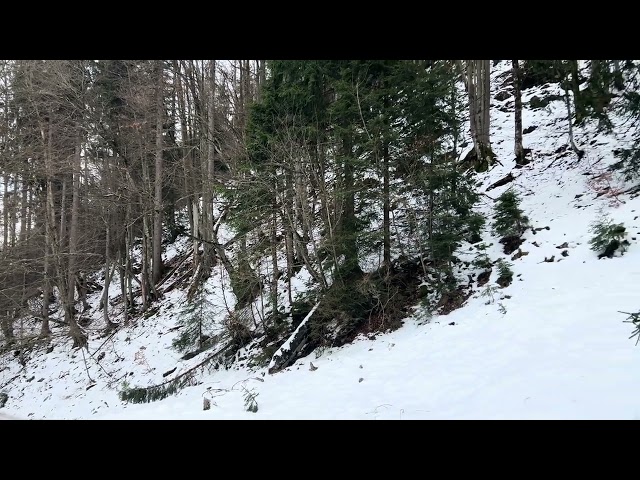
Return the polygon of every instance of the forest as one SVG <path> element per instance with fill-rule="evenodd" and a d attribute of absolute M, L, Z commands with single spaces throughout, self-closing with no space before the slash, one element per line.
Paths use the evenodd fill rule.
<path fill-rule="evenodd" d="M 475 206 L 486 193 L 478 189 L 476 176 L 502 160 L 493 153 L 490 131 L 490 73 L 500 61 L 511 66 L 501 80 L 514 106 L 513 157 L 520 168 L 532 161 L 531 150 L 523 143 L 522 92 L 535 86 L 558 82 L 563 94 L 531 99 L 540 108 L 558 100 L 566 110 L 567 144 L 578 160 L 585 152 L 574 143 L 573 130 L 588 121 L 609 132 L 612 99 L 620 99 L 620 114 L 628 118 L 636 141 L 618 150 L 615 168 L 633 182 L 640 171 L 638 65 L 630 60 L 227 60 L 0 60 L 0 195 L 2 235 L 0 241 L 0 349 L 20 351 L 26 345 L 47 345 L 54 331 L 73 342 L 74 348 L 87 349 L 88 295 L 99 291 L 103 336 L 148 317 L 166 293 L 179 287 L 188 293 L 184 325 L 174 347 L 187 354 L 236 350 L 256 341 L 275 372 L 317 348 L 347 344 L 359 333 L 398 329 L 411 306 L 421 302 L 434 312 L 450 312 L 467 300 L 461 285 L 470 282 L 458 254 L 462 245 L 482 245 L 485 228 L 496 228 L 508 254 L 516 252 L 529 223 L 513 193 L 499 197 L 496 221 L 480 214 Z M 212 315 L 206 315 L 207 281 L 216 269 L 224 271 L 235 301 L 217 321 L 225 326 L 221 335 L 212 334 Z M 305 298 L 294 298 L 292 282 L 302 270 L 308 273 L 310 287 Z M 169 262 L 166 253 L 179 239 L 187 243 L 187 253 Z M 473 266 L 490 271 L 493 265 L 480 250 Z M 513 279 L 507 262 L 496 265 L 505 284 Z M 276 350 L 288 338 L 290 352 L 276 359 Z M 251 308 L 260 297 L 260 315 Z"/>

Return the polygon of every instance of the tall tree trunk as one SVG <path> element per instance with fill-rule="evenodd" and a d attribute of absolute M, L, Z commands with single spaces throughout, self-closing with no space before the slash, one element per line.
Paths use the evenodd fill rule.
<path fill-rule="evenodd" d="M 74 343 L 74 347 L 87 348 L 87 338 L 76 322 L 74 314 L 74 302 L 77 262 L 78 251 L 77 250 L 80 194 L 79 189 L 81 170 L 81 146 L 79 140 L 75 148 L 75 153 L 73 157 L 73 174 L 72 201 L 71 220 L 69 236 L 69 248 L 67 294 L 66 307 L 65 311 L 66 315 L 66 320 L 70 327 L 70 335 L 73 339 Z"/>
<path fill-rule="evenodd" d="M 164 76 L 162 60 L 156 60 L 157 87 L 156 96 L 156 118 L 155 141 L 155 184 L 154 207 L 153 240 L 152 251 L 153 251 L 152 274 L 152 281 L 154 285 L 160 281 L 162 273 L 162 231 L 163 209 L 162 189 L 163 181 L 163 108 Z"/>
<path fill-rule="evenodd" d="M 575 124 L 578 125 L 583 121 L 585 114 L 584 98 L 580 90 L 580 80 L 577 60 L 569 60 L 569 65 L 571 77 L 570 87 L 573 93 L 573 100 L 575 112 Z"/>
<path fill-rule="evenodd" d="M 512 60 L 512 71 L 514 95 L 515 121 L 514 119 L 515 127 L 515 140 L 514 151 L 516 158 L 516 164 L 520 165 L 524 164 L 524 157 L 522 131 L 522 111 L 521 88 L 520 89 L 521 77 L 519 65 L 519 60 Z"/>
<path fill-rule="evenodd" d="M 28 166 L 27 162 L 25 160 L 25 165 L 23 171 L 23 175 L 21 183 L 21 200 L 20 223 L 20 231 L 19 240 L 22 242 L 26 240 L 27 226 L 27 217 L 28 195 L 28 174 L 27 170 Z"/>
<path fill-rule="evenodd" d="M 490 60 L 471 60 L 467 62 L 467 78 L 470 116 L 470 129 L 476 155 L 477 161 L 476 169 L 480 171 L 485 170 L 490 166 L 493 157 L 490 144 Z"/>
<path fill-rule="evenodd" d="M 4 184 L 3 207 L 3 249 L 8 245 L 9 237 L 9 212 L 10 208 L 9 199 L 9 191 L 8 187 L 9 181 L 9 175 L 6 171 L 4 174 Z"/>
<path fill-rule="evenodd" d="M 44 231 L 45 237 L 44 253 L 43 284 L 43 301 L 41 313 L 42 319 L 41 329 L 39 335 L 42 339 L 50 336 L 51 332 L 49 322 L 49 316 L 50 298 L 52 293 L 50 265 L 51 261 L 51 250 L 50 246 L 51 242 L 50 234 L 49 215 L 45 215 L 45 227 Z"/>
<path fill-rule="evenodd" d="M 215 106 L 216 84 L 216 61 L 212 59 L 209 63 L 209 92 L 207 116 L 208 117 L 207 130 L 207 158 L 206 163 L 203 167 L 203 211 L 207 211 L 203 219 L 202 231 L 203 237 L 206 241 L 203 246 L 203 261 L 201 278 L 206 280 L 210 275 L 211 269 L 215 264 L 215 250 L 210 242 L 213 238 L 215 222 L 213 204 L 213 183 L 215 175 L 215 163 L 216 159 L 215 144 L 215 120 L 216 110 Z"/>
<path fill-rule="evenodd" d="M 67 194 L 67 175 L 63 174 L 60 205 L 60 224 L 58 238 L 60 251 L 64 251 L 66 246 L 67 230 L 67 216 L 66 212 L 67 208 L 66 202 Z"/>

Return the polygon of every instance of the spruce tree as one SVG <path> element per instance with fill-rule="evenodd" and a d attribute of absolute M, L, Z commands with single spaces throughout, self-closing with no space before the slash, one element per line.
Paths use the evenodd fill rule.
<path fill-rule="evenodd" d="M 180 313 L 181 324 L 182 328 L 179 335 L 173 340 L 172 345 L 175 349 L 181 352 L 189 351 L 195 347 L 196 351 L 202 351 L 208 346 L 208 342 L 211 337 L 211 332 L 215 322 L 215 307 L 209 298 L 211 292 L 206 285 L 201 283 L 197 286 L 192 298 L 187 301 Z"/>
<path fill-rule="evenodd" d="M 494 208 L 494 223 L 493 225 L 495 233 L 503 237 L 521 236 L 529 225 L 529 220 L 520 207 L 521 200 L 519 196 L 513 189 L 509 189 L 497 198 Z"/>
<path fill-rule="evenodd" d="M 593 223 L 590 230 L 594 235 L 589 242 L 592 250 L 599 253 L 599 258 L 607 257 L 611 259 L 618 248 L 623 254 L 629 244 L 626 238 L 626 229 L 622 223 L 616 225 L 608 216 L 603 216 L 597 221 Z"/>

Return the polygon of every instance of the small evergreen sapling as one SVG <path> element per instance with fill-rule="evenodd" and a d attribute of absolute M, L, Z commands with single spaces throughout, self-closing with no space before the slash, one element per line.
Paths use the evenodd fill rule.
<path fill-rule="evenodd" d="M 503 288 L 507 286 L 512 282 L 513 278 L 513 272 L 510 268 L 514 265 L 500 258 L 497 263 L 498 274 L 498 278 L 496 282 Z"/>
<path fill-rule="evenodd" d="M 625 252 L 630 242 L 625 239 L 626 235 L 626 229 L 622 223 L 618 224 L 613 223 L 609 217 L 604 216 L 592 224 L 590 231 L 595 235 L 589 242 L 593 251 L 599 252 L 598 258 L 608 257 L 612 258 L 616 250 L 620 249 L 621 254 Z"/>
<path fill-rule="evenodd" d="M 213 323 L 214 314 L 213 310 L 214 306 L 208 298 L 210 291 L 203 285 L 199 285 L 192 299 L 186 303 L 180 314 L 184 328 L 178 336 L 173 340 L 172 344 L 174 348 L 183 353 L 194 347 L 198 350 L 205 349 L 207 341 L 210 337 L 204 333 L 210 329 Z"/>
<path fill-rule="evenodd" d="M 520 237 L 529 225 L 529 220 L 520 207 L 521 200 L 517 193 L 510 188 L 497 198 L 494 210 L 494 223 L 493 225 L 495 233 L 503 237 L 512 237 L 510 236 Z"/>
<path fill-rule="evenodd" d="M 619 312 L 629 316 L 624 322 L 627 323 L 631 323 L 634 325 L 635 329 L 632 334 L 629 338 L 637 337 L 636 342 L 637 346 L 640 341 L 640 311 L 635 313 L 623 312 Z"/>
<path fill-rule="evenodd" d="M 485 243 L 481 243 L 481 244 L 477 246 L 477 253 L 474 259 L 472 260 L 471 265 L 476 268 L 484 270 L 492 270 L 492 263 L 490 258 L 486 252 L 488 247 Z"/>
<path fill-rule="evenodd" d="M 260 393 L 256 393 L 254 389 L 249 390 L 243 387 L 244 392 L 243 396 L 245 405 L 245 410 L 252 413 L 258 413 L 258 404 L 256 399 L 259 394 Z"/>

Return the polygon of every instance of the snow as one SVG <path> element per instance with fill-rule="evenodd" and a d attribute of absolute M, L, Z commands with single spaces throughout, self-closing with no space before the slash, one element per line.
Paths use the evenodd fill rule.
<path fill-rule="evenodd" d="M 620 312 L 634 312 L 640 308 L 636 289 L 640 282 L 640 197 L 598 195 L 600 186 L 592 177 L 614 162 L 612 150 L 630 139 L 619 132 L 611 135 L 596 134 L 594 125 L 575 130 L 576 143 L 588 153 L 580 162 L 572 152 L 560 159 L 552 152 L 568 143 L 564 103 L 556 101 L 543 110 L 523 111 L 523 127 L 538 126 L 532 133 L 524 135 L 524 147 L 533 149 L 533 163 L 513 172 L 517 180 L 487 193 L 493 199 L 512 186 L 522 195 L 522 207 L 535 227 L 550 227 L 536 232 L 526 231 L 521 249 L 529 254 L 513 261 L 514 283 L 496 291 L 493 299 L 481 295 L 482 287 L 459 309 L 445 316 L 434 315 L 426 322 L 424 310 L 418 307 L 401 329 L 372 338 L 360 337 L 350 345 L 314 353 L 280 372 L 269 376 L 267 366 L 250 368 L 240 363 L 230 369 L 204 370 L 199 383 L 156 403 L 138 405 L 121 403 L 116 394 L 125 381 L 132 386 L 154 385 L 164 380 L 163 373 L 178 366 L 171 378 L 201 361 L 200 356 L 185 362 L 171 346 L 186 294 L 176 289 L 166 294 L 156 314 L 118 332 L 112 339 L 91 337 L 89 353 L 72 352 L 70 342 L 58 344 L 50 354 L 34 354 L 25 369 L 11 355 L 0 359 L 0 389 L 10 395 L 0 417 L 72 419 L 501 419 L 640 419 L 640 349 L 630 337 L 633 329 Z M 494 101 L 492 116 L 493 145 L 500 162 L 483 177 L 481 192 L 513 169 L 513 114 L 497 108 L 514 103 L 511 97 L 503 102 Z M 626 226 L 631 245 L 625 255 L 601 260 L 589 248 L 590 224 L 604 213 Z M 211 299 L 222 315 L 234 301 L 220 267 L 208 281 L 213 293 Z M 507 258 L 488 228 L 484 236 L 491 259 Z M 303 269 L 291 284 L 296 296 L 306 288 L 309 274 Z M 247 412 L 244 399 L 248 391 L 257 395 L 258 412 Z M 490 215 L 492 202 L 485 196 L 478 209 Z M 607 180 L 614 191 L 624 186 L 615 174 Z M 476 254 L 466 245 L 459 254 L 470 262 Z M 189 241 L 167 253 L 169 258 L 189 248 Z M 524 101 L 541 92 L 539 88 L 524 91 Z M 211 410 L 202 410 L 203 397 L 211 400 Z M 493 74 L 496 78 L 508 66 L 504 61 Z M 99 293 L 89 298 L 94 306 Z M 489 283 L 496 281 L 495 268 Z M 105 353 L 100 366 L 96 358 Z M 555 262 L 543 261 L 554 255 Z"/>
<path fill-rule="evenodd" d="M 271 369 L 276 365 L 276 358 L 282 357 L 282 355 L 290 350 L 292 341 L 301 329 L 303 328 L 313 315 L 317 309 L 320 303 L 318 301 L 311 310 L 302 321 L 295 330 L 285 342 L 277 351 L 274 355 L 270 363 L 268 368 Z"/>

